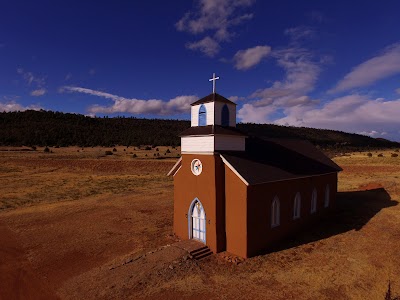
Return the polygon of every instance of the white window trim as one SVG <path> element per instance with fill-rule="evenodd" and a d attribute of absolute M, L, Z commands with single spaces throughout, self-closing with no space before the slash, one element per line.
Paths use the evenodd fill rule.
<path fill-rule="evenodd" d="M 311 202 L 311 208 L 310 213 L 312 214 L 316 213 L 317 209 L 317 205 L 318 195 L 316 188 L 314 188 L 312 193 Z"/>
<path fill-rule="evenodd" d="M 293 219 L 299 219 L 301 216 L 301 194 L 298 192 L 297 192 L 294 200 L 294 204 Z"/>
<path fill-rule="evenodd" d="M 275 196 L 272 202 L 271 207 L 271 228 L 274 228 L 279 226 L 280 224 L 280 202 L 278 197 L 276 196 Z M 274 204 L 278 205 L 277 206 L 277 208 L 276 208 Z M 275 221 L 277 222 L 274 222 Z"/>
<path fill-rule="evenodd" d="M 325 208 L 329 207 L 330 201 L 330 187 L 328 183 L 325 188 L 325 192 L 324 205 Z"/>

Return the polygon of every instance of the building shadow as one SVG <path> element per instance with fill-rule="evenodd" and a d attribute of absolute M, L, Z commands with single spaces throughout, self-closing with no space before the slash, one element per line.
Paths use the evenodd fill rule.
<path fill-rule="evenodd" d="M 278 243 L 263 254 L 274 252 L 306 244 L 328 238 L 332 236 L 352 230 L 358 231 L 364 226 L 378 213 L 383 209 L 389 207 L 396 206 L 399 201 L 392 200 L 388 192 L 383 188 L 362 191 L 346 192 L 338 192 L 335 207 L 332 211 L 315 222 L 304 227 L 298 233 L 287 238 Z"/>

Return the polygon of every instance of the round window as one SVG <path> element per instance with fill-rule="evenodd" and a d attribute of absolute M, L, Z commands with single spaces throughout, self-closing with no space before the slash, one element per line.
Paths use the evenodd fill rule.
<path fill-rule="evenodd" d="M 202 164 L 200 160 L 198 159 L 194 159 L 191 164 L 191 170 L 193 174 L 197 176 L 201 174 L 202 170 Z"/>

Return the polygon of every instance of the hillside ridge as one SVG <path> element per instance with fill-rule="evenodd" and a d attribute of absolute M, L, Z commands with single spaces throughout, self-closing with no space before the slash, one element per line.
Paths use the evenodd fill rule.
<path fill-rule="evenodd" d="M 84 147 L 97 146 L 124 145 L 128 146 L 143 145 L 157 145 L 176 146 L 180 144 L 179 134 L 190 126 L 190 121 L 186 120 L 158 119 L 150 119 L 130 117 L 91 117 L 78 114 L 57 112 L 40 110 L 40 111 L 29 110 L 21 112 L 0 112 L 0 146 L 58 146 L 62 147 L 75 145 Z M 322 148 L 331 149 L 350 149 L 355 150 L 359 148 L 400 148 L 400 143 L 382 139 L 377 139 L 357 134 L 332 130 L 301 127 L 296 127 L 267 124 L 239 123 L 236 127 L 250 136 L 267 137 L 274 137 L 305 139 Z"/>

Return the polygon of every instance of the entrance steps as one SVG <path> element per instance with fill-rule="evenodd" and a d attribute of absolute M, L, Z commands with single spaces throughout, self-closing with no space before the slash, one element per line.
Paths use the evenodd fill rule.
<path fill-rule="evenodd" d="M 212 252 L 207 246 L 204 246 L 200 248 L 189 252 L 193 259 L 199 260 L 209 256 L 213 253 Z"/>
<path fill-rule="evenodd" d="M 193 259 L 200 260 L 209 256 L 213 254 L 213 253 L 205 244 L 193 239 L 188 239 L 190 240 L 184 240 L 176 243 L 175 246 L 182 249 L 186 250 L 191 258 Z"/>

